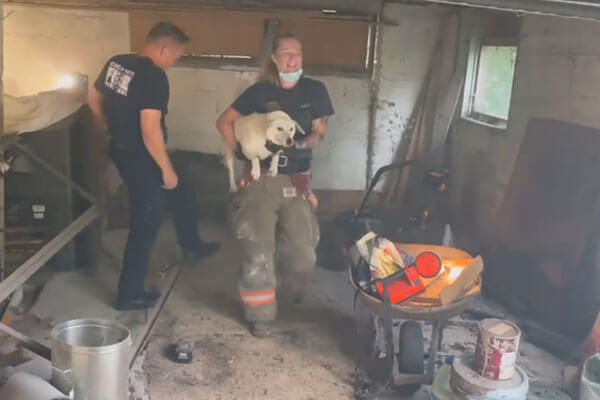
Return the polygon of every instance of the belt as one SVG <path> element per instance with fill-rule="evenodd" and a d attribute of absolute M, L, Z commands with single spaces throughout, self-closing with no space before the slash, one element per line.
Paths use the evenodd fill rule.
<path fill-rule="evenodd" d="M 311 173 L 298 173 L 296 174 L 288 174 L 290 178 L 292 184 L 300 194 L 305 195 L 311 191 L 310 187 Z M 241 185 L 243 188 L 255 180 L 252 178 L 250 168 L 246 168 L 242 178 Z M 268 174 L 268 169 L 263 169 L 263 174 Z"/>
<path fill-rule="evenodd" d="M 311 158 L 292 158 L 282 154 L 279 157 L 278 170 L 278 174 L 291 175 L 304 173 L 310 170 L 311 166 Z M 269 159 L 261 160 L 260 164 L 262 168 L 266 169 L 270 168 L 271 158 L 267 158 Z"/>

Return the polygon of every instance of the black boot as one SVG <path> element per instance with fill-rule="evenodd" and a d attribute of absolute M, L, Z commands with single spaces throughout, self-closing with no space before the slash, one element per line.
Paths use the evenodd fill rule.
<path fill-rule="evenodd" d="M 142 310 L 154 307 L 161 295 L 160 292 L 155 291 L 151 292 L 145 292 L 138 296 L 130 298 L 125 299 L 121 298 L 117 300 L 116 310 L 123 311 Z"/>
<path fill-rule="evenodd" d="M 252 335 L 258 338 L 265 338 L 271 336 L 271 329 L 273 322 L 269 321 L 255 321 L 250 323 L 250 331 Z"/>
<path fill-rule="evenodd" d="M 192 250 L 188 249 L 183 249 L 182 254 L 182 266 L 194 266 L 198 262 L 213 255 L 220 250 L 221 246 L 219 243 L 209 242 L 204 242 L 197 248 Z"/>

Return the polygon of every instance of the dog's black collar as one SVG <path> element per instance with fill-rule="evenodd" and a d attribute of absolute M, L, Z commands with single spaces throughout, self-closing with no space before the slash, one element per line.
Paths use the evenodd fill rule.
<path fill-rule="evenodd" d="M 287 148 L 284 146 L 278 145 L 269 140 L 267 140 L 265 144 L 265 147 L 269 152 L 274 153 L 285 150 Z"/>

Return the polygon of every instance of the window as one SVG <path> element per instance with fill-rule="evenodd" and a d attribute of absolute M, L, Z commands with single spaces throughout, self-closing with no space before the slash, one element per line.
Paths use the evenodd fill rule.
<path fill-rule="evenodd" d="M 507 121 L 509 112 L 510 102 L 516 59 L 517 47 L 513 46 L 487 46 L 483 45 L 480 49 L 475 85 L 475 89 L 472 95 L 472 103 L 471 112 L 499 120 Z"/>
<path fill-rule="evenodd" d="M 498 29 L 491 29 L 486 27 L 486 32 L 476 28 L 473 38 L 470 51 L 465 90 L 463 109 L 463 117 L 472 121 L 498 128 L 505 129 L 508 121 L 517 54 L 517 47 L 518 35 L 514 31 L 514 27 L 507 23 L 504 18 L 491 27 L 501 26 L 502 32 L 497 36 Z"/>

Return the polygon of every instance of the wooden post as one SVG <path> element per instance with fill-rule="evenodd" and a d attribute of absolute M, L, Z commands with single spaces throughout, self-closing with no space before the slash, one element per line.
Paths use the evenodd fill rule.
<path fill-rule="evenodd" d="M 382 36 L 384 3 L 381 1 L 375 23 L 371 23 L 370 31 L 372 38 L 370 45 L 372 67 L 369 85 L 369 98 L 368 121 L 367 144 L 367 153 L 365 189 L 369 187 L 371 181 L 374 177 L 376 171 L 374 163 L 375 142 L 377 114 L 380 85 L 381 70 L 382 66 L 381 62 L 382 40 Z"/>

